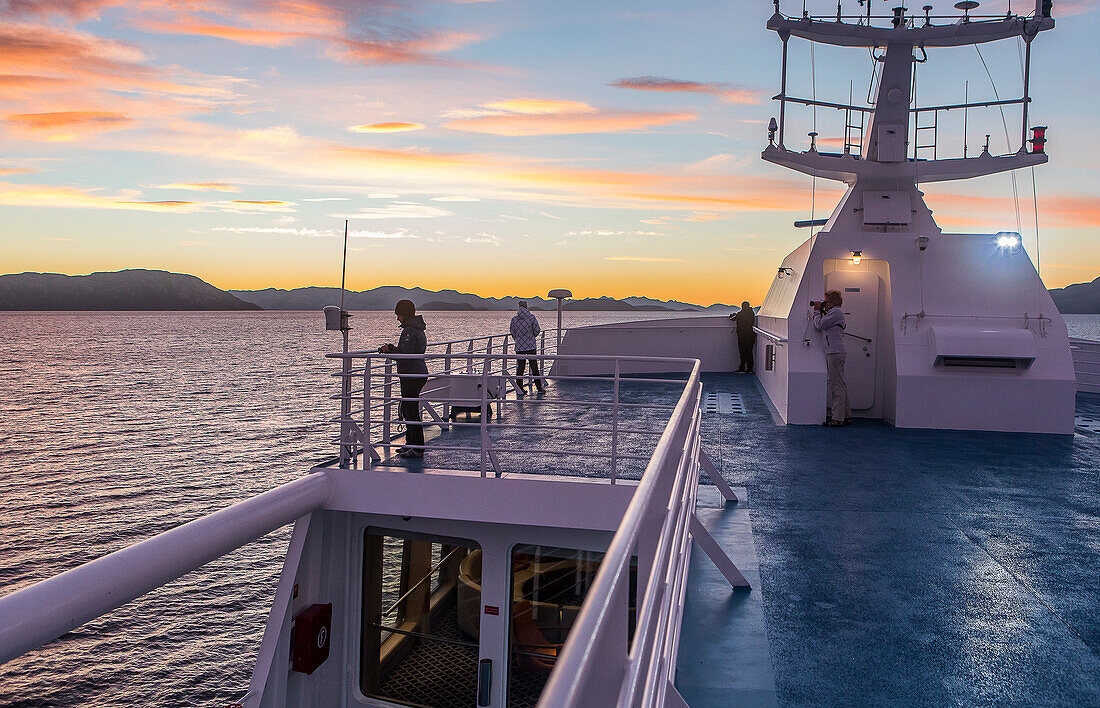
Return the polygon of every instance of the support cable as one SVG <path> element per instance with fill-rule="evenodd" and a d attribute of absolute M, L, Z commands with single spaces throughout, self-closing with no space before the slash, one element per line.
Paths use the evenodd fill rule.
<path fill-rule="evenodd" d="M 812 129 L 815 134 L 817 130 L 816 81 L 815 47 L 815 43 L 811 41 L 810 46 L 811 80 L 811 93 L 815 104 L 812 108 Z M 816 177 L 817 153 L 815 148 L 814 161 L 814 169 L 812 173 L 811 192 L 811 233 L 810 246 L 812 250 L 816 235 L 821 230 L 818 226 L 818 231 L 814 233 L 812 224 L 815 219 L 816 193 Z"/>
<path fill-rule="evenodd" d="M 1017 228 L 1018 232 L 1022 231 L 1022 224 L 1016 178 L 1014 172 L 1010 172 Z M 987 64 L 978 46 L 974 45 L 976 51 L 989 79 L 996 98 L 999 102 L 1000 99 L 998 90 Z M 1011 150 L 1010 138 L 1003 106 L 999 106 L 999 109 L 1004 129 L 1006 141 L 1006 149 Z"/>

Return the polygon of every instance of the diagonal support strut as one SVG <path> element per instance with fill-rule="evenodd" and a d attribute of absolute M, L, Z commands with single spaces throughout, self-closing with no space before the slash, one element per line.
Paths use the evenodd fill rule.
<path fill-rule="evenodd" d="M 717 469 L 705 452 L 700 451 L 700 464 L 714 485 L 720 492 L 726 501 L 736 503 L 739 501 L 736 495 Z"/>
<path fill-rule="evenodd" d="M 744 588 L 751 589 L 751 585 L 709 532 L 699 520 L 695 513 L 691 513 L 690 522 L 690 533 L 696 543 L 707 555 L 731 585 L 735 588 Z"/>

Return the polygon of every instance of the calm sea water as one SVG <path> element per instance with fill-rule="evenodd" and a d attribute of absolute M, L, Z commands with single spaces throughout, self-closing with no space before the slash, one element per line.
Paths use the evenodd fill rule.
<path fill-rule="evenodd" d="M 322 354 L 338 349 L 338 337 L 324 331 L 320 312 L 264 312 L 260 313 L 0 313 L 0 509 L 0 594 L 5 594 L 298 477 L 314 462 L 333 454 L 327 443 L 333 431 L 324 421 L 333 414 L 334 366 Z M 0 668 L 0 706 L 220 706 L 239 698 L 246 689 L 289 534 L 286 528 L 214 562 Z M 429 337 L 440 341 L 506 330 L 509 313 L 428 313 Z M 353 320 L 353 348 L 373 348 L 396 337 L 396 319 L 387 313 L 359 313 Z M 663 313 L 566 313 L 565 326 L 667 316 Z M 1100 340 L 1100 315 L 1066 316 L 1071 335 Z M 553 313 L 538 313 L 545 327 L 554 326 Z"/>

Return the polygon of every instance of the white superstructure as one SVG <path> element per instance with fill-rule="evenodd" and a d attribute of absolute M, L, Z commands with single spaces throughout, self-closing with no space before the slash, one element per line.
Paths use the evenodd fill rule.
<path fill-rule="evenodd" d="M 872 19 L 785 17 L 778 10 L 768 23 L 784 43 L 780 116 L 762 158 L 817 178 L 843 181 L 849 189 L 821 229 L 784 258 L 758 316 L 757 375 L 782 420 L 794 424 L 818 424 L 826 418 L 825 360 L 820 339 L 809 322 L 810 300 L 820 300 L 825 289 L 842 291 L 847 322 L 847 378 L 853 416 L 881 419 L 900 427 L 1072 433 L 1076 384 L 1066 327 L 1016 233 L 950 234 L 940 231 L 924 201 L 919 183 L 966 179 L 1046 163 L 1042 127 L 1027 139 L 1028 73 L 1031 44 L 1039 32 L 1055 26 L 1039 1 L 1032 16 L 964 17 L 948 21 L 928 15 L 910 17 L 899 7 L 887 26 L 874 26 Z M 945 106 L 914 107 L 911 92 L 915 68 L 934 48 L 970 45 L 1021 37 L 1027 48 L 1023 97 L 1016 99 Z M 792 38 L 871 51 L 879 64 L 875 103 L 869 108 L 786 96 L 787 44 Z M 941 111 L 1019 103 L 1024 118 L 1019 151 L 995 157 L 986 146 L 978 156 L 935 160 L 934 139 L 921 134 Z M 847 119 L 844 153 L 820 153 L 812 132 L 808 151 L 793 151 L 785 145 L 787 103 L 844 110 Z M 923 147 L 933 147 L 931 160 L 916 154 Z M 958 3 L 967 12 L 978 3 Z"/>

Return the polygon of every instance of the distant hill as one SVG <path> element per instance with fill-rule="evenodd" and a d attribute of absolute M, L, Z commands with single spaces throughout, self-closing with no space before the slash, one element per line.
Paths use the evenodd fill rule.
<path fill-rule="evenodd" d="M 1100 277 L 1088 283 L 1081 283 L 1070 285 L 1064 288 L 1054 289 L 1049 291 L 1052 298 L 1059 311 L 1063 314 L 1100 314 Z"/>
<path fill-rule="evenodd" d="M 350 310 L 389 310 L 399 299 L 410 299 L 422 310 L 514 310 L 520 300 L 526 300 L 532 310 L 556 310 L 557 304 L 555 300 L 532 297 L 511 296 L 500 298 L 483 297 L 453 290 L 432 291 L 419 288 L 406 288 L 398 286 L 381 286 L 367 291 L 349 291 L 344 293 L 344 307 Z M 230 290 L 234 295 L 258 304 L 267 310 L 316 310 L 324 306 L 340 303 L 340 289 L 328 287 L 306 287 L 288 290 L 270 288 L 252 291 Z M 566 300 L 562 308 L 573 311 L 684 311 L 688 312 L 711 311 L 731 311 L 728 305 L 713 305 L 709 308 L 676 301 L 662 301 L 640 297 L 633 297 L 620 300 L 608 297 Z"/>
<path fill-rule="evenodd" d="M 258 310 L 262 308 L 215 287 L 194 276 L 163 271 L 135 269 L 116 272 L 99 272 L 84 276 L 32 272 L 0 276 L 0 310 L 53 310 L 76 311 L 114 310 L 171 311 L 178 310 Z"/>

